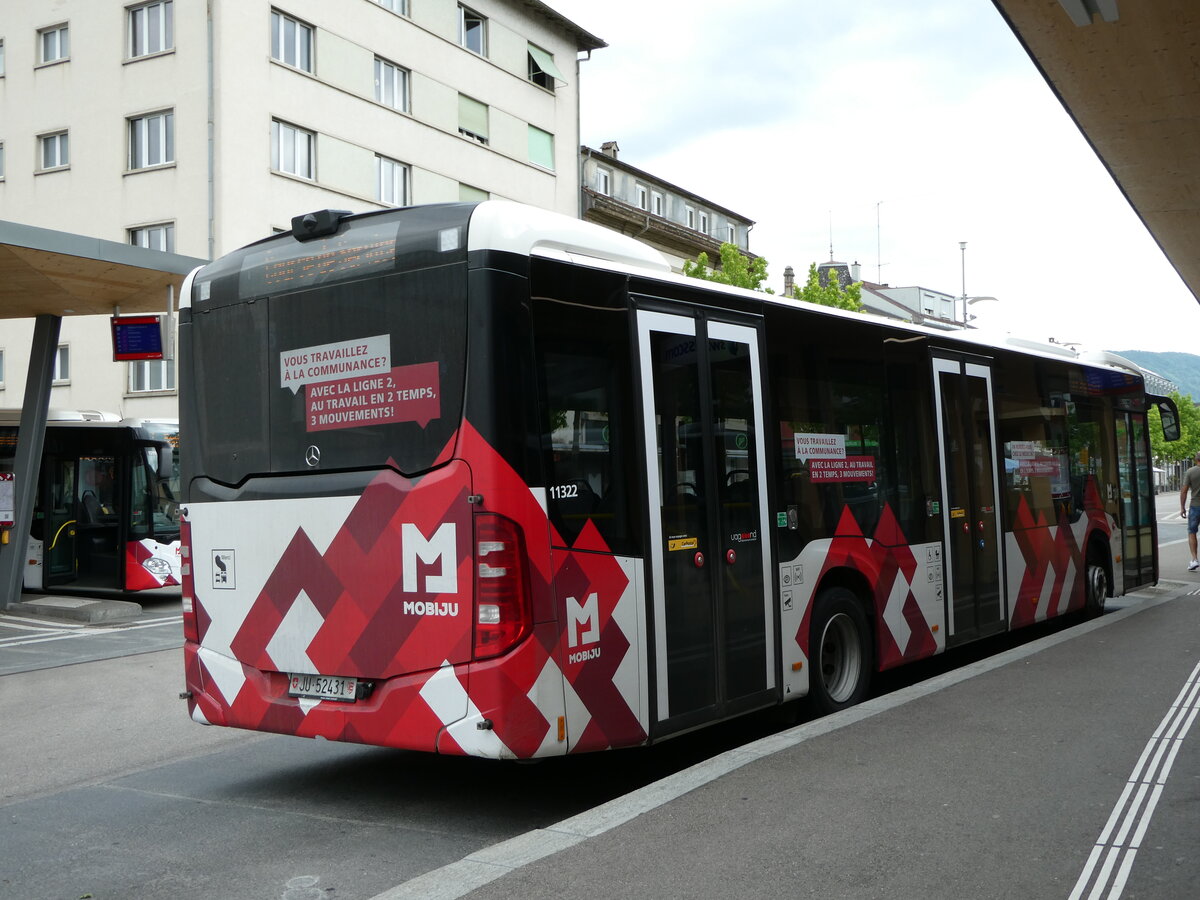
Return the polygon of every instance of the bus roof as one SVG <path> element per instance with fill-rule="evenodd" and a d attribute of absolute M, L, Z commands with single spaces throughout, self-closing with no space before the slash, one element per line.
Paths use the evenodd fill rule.
<path fill-rule="evenodd" d="M 475 204 L 468 217 L 467 252 L 493 250 L 527 256 L 554 259 L 646 279 L 736 296 L 758 303 L 793 307 L 813 314 L 864 320 L 945 344 L 955 343 L 982 350 L 1004 349 L 1125 372 L 1144 377 L 1141 368 L 1129 360 L 1105 351 L 1077 350 L 1074 346 L 973 329 L 946 331 L 866 312 L 853 312 L 807 303 L 796 299 L 690 278 L 673 272 L 663 254 L 636 239 L 604 227 L 541 208 L 506 200 L 487 200 Z M 365 219 L 404 214 L 402 208 L 336 216 L 348 223 Z M 186 277 L 181 294 L 180 309 L 191 307 L 191 288 L 199 267 Z M 250 246 L 288 238 L 291 232 L 259 240 Z"/>

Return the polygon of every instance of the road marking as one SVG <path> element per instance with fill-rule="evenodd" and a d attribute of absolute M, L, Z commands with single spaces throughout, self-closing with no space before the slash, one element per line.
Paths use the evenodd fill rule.
<path fill-rule="evenodd" d="M 128 631 L 161 627 L 165 625 L 182 625 L 182 615 L 157 619 L 123 627 L 99 627 L 68 631 L 51 631 L 47 629 L 45 633 L 29 637 L 22 635 L 5 638 L 0 638 L 0 648 L 24 646 L 60 640 L 91 637 Z"/>
<path fill-rule="evenodd" d="M 1145 748 L 1094 847 L 1068 900 L 1078 900 L 1096 875 L 1088 900 L 1097 900 L 1107 892 L 1107 900 L 1117 900 L 1122 894 L 1138 851 L 1182 743 L 1200 711 L 1200 663 L 1198 663 Z"/>

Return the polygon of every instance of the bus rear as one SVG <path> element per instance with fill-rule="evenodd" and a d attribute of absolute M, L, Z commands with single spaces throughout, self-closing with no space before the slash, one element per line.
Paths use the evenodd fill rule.
<path fill-rule="evenodd" d="M 471 321 L 466 236 L 473 205 L 453 204 L 352 217 L 297 220 L 294 231 L 248 247 L 195 272 L 181 318 L 181 413 L 188 439 L 183 453 L 185 570 L 184 583 L 186 678 L 192 717 L 199 722 L 429 751 L 500 757 L 562 752 L 562 684 L 529 689 L 513 704 L 511 685 L 523 678 L 533 682 L 546 657 L 535 645 L 556 639 L 547 604 L 545 553 L 528 550 L 548 546 L 546 515 L 515 470 L 464 416 Z"/>

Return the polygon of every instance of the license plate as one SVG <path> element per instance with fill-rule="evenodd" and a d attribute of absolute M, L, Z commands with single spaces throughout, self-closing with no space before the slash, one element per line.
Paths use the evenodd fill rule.
<path fill-rule="evenodd" d="M 343 677 L 293 673 L 289 677 L 288 695 L 298 697 L 347 702 L 355 702 L 357 692 L 357 679 L 353 677 Z"/>

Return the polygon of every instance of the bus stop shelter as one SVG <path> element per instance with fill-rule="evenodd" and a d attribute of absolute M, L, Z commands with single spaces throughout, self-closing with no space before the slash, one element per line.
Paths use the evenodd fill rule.
<path fill-rule="evenodd" d="M 994 4 L 1188 288 L 1200 299 L 1200 81 L 1196 75 L 1197 47 L 1200 42 L 1200 3 L 1188 0 L 995 0 Z"/>
<path fill-rule="evenodd" d="M 0 220 L 0 319 L 34 319 L 34 326 L 12 479 L 13 519 L 8 541 L 0 544 L 0 609 L 7 609 L 20 600 L 26 545 L 31 524 L 50 398 L 53 368 L 63 316 L 171 312 L 184 277 L 204 260 Z"/>

